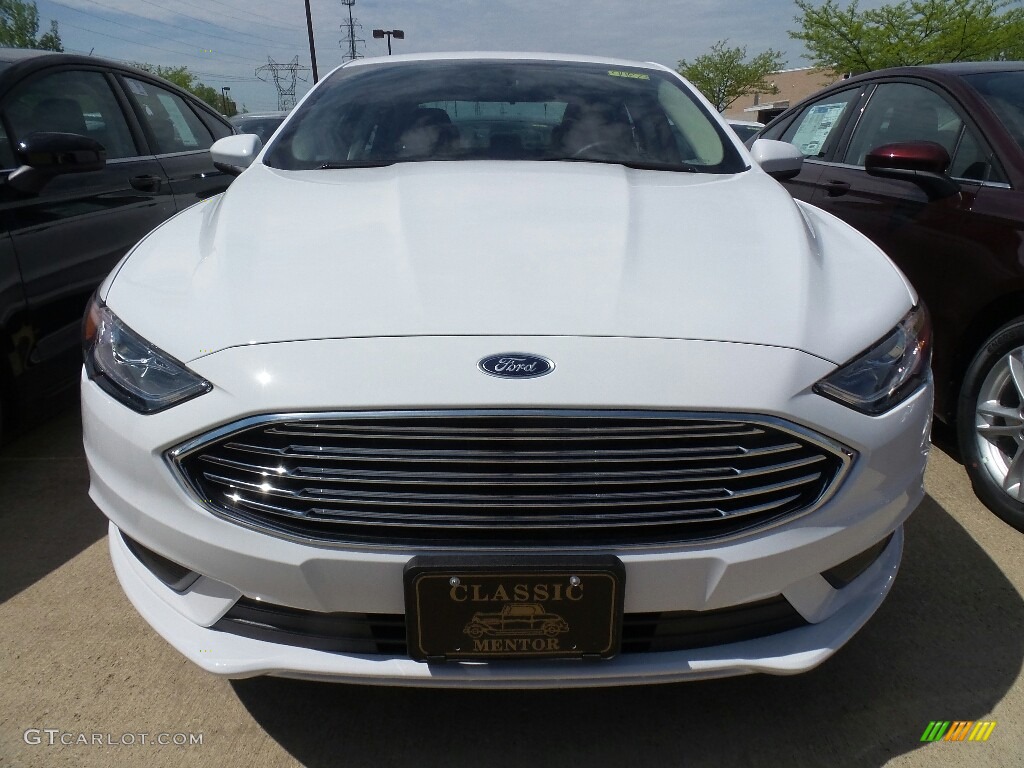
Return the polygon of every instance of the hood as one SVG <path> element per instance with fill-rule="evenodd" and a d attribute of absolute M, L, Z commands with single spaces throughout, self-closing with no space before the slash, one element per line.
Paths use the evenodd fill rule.
<path fill-rule="evenodd" d="M 910 307 L 909 291 L 896 269 L 869 242 L 823 214 L 803 211 L 776 182 L 757 169 L 733 176 L 646 171 L 590 162 L 421 162 L 373 169 L 284 172 L 257 164 L 240 176 L 224 195 L 192 207 L 160 227 L 137 247 L 107 286 L 106 302 L 134 330 L 184 362 L 231 346 L 310 339 L 424 335 L 589 336 L 695 339 L 791 347 L 840 363 L 885 333 Z"/>

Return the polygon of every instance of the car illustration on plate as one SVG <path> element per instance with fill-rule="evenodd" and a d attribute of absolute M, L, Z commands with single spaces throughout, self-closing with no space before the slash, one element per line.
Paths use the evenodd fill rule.
<path fill-rule="evenodd" d="M 512 635 L 521 637 L 542 635 L 552 637 L 569 631 L 569 626 L 565 619 L 557 614 L 546 612 L 544 606 L 538 603 L 510 603 L 502 607 L 501 611 L 488 613 L 476 612 L 463 631 L 471 637 Z"/>
<path fill-rule="evenodd" d="M 336 69 L 312 88 L 264 147 L 255 135 L 231 135 L 212 145 L 213 162 L 237 177 L 225 193 L 183 211 L 142 240 L 98 289 L 84 323 L 83 421 L 91 497 L 109 519 L 109 547 L 116 575 L 136 610 L 174 647 L 205 670 L 229 677 L 270 675 L 388 685 L 530 688 L 652 683 L 759 672 L 789 674 L 809 670 L 834 654 L 878 609 L 894 581 L 902 555 L 904 523 L 922 499 L 932 405 L 929 319 L 909 283 L 880 250 L 852 227 L 793 199 L 776 181 L 799 172 L 804 158 L 790 144 L 761 140 L 748 150 L 704 98 L 674 70 L 656 64 L 553 54 L 455 53 L 358 59 Z M 565 638 L 501 639 L 501 659 L 413 658 L 411 636 L 465 642 L 465 630 L 512 631 L 514 618 L 541 632 L 565 631 L 541 606 L 571 618 L 574 648 L 622 649 L 603 659 L 537 658 L 532 646 L 552 647 Z M 465 567 L 479 583 L 521 573 L 525 563 L 558 577 L 615 572 L 614 581 L 582 581 L 587 600 L 562 609 L 536 582 L 519 617 L 499 591 L 476 594 L 457 580 Z M 428 609 L 416 604 L 417 561 L 440 562 Z M 608 595 L 593 603 L 597 583 L 607 583 Z"/>

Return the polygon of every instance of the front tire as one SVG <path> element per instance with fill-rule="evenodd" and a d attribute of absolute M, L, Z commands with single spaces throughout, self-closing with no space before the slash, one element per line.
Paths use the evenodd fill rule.
<path fill-rule="evenodd" d="M 1024 319 L 1018 319 L 1002 327 L 987 340 L 970 365 L 965 376 L 958 405 L 957 428 L 959 447 L 976 495 L 992 512 L 1020 531 L 1024 531 Z"/>

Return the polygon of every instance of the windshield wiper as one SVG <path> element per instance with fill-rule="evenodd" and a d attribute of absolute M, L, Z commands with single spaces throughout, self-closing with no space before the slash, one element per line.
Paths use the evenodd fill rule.
<path fill-rule="evenodd" d="M 653 170 L 692 173 L 699 173 L 703 172 L 700 168 L 694 165 L 685 163 L 669 163 L 639 160 L 635 159 L 615 159 L 565 156 L 546 157 L 546 161 L 581 162 L 622 165 L 629 168 L 643 170 Z"/>
<path fill-rule="evenodd" d="M 325 163 L 319 166 L 319 170 L 329 170 L 386 167 L 394 164 L 395 160 L 352 160 L 341 162 L 331 162 Z"/>

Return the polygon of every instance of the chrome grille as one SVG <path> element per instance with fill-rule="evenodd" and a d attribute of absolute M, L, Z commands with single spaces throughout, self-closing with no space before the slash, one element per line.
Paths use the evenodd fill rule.
<path fill-rule="evenodd" d="M 256 417 L 224 428 L 170 452 L 168 457 L 194 494 L 211 509 L 243 525 L 291 537 L 341 544 L 514 547 L 537 546 L 581 547 L 681 542 L 738 534 L 806 511 L 820 504 L 836 487 L 853 454 L 828 440 L 778 420 L 752 416 L 591 411 L 401 412 Z"/>

